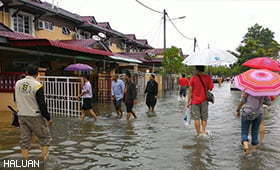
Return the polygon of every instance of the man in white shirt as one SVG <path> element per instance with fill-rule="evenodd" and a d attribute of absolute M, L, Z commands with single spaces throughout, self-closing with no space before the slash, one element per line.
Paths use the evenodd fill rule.
<path fill-rule="evenodd" d="M 43 159 L 46 160 L 48 157 L 48 148 L 50 144 L 51 140 L 50 132 L 48 126 L 52 123 L 50 115 L 48 112 L 47 107 L 45 103 L 44 96 L 44 92 L 42 84 L 36 80 L 37 75 L 38 71 L 38 68 L 34 66 L 28 66 L 27 71 L 27 76 L 23 79 L 17 81 L 15 88 L 15 96 L 19 119 L 21 135 L 20 143 L 22 154 L 25 159 L 29 159 L 29 151 L 31 147 L 32 134 L 34 134 L 39 140 L 41 146 Z"/>

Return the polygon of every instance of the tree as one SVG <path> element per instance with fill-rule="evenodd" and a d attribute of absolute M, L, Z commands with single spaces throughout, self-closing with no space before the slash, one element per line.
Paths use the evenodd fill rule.
<path fill-rule="evenodd" d="M 164 74 L 168 73 L 171 74 L 179 74 L 184 73 L 186 72 L 186 68 L 183 63 L 182 63 L 184 59 L 183 56 L 180 55 L 180 50 L 177 48 L 173 46 L 170 48 L 165 50 L 164 55 L 163 62 L 163 68 L 162 73 Z"/>
<path fill-rule="evenodd" d="M 239 59 L 237 64 L 235 64 L 233 70 L 237 71 L 239 73 L 247 70 L 248 68 L 241 66 L 239 66 L 250 59 L 258 57 L 277 57 L 280 49 L 280 46 L 276 40 L 274 40 L 274 32 L 272 32 L 269 28 L 265 28 L 259 24 L 255 24 L 255 25 L 249 28 L 248 31 L 244 37 L 244 40 L 243 40 L 241 45 L 237 48 L 237 50 L 240 54 L 238 57 Z"/>

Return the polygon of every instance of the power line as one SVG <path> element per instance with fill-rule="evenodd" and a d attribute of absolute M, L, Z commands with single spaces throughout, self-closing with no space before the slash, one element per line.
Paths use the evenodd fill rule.
<path fill-rule="evenodd" d="M 163 12 L 158 11 L 144 4 L 138 0 L 135 0 L 135 1 L 144 7 L 154 12 L 161 14 L 163 14 Z"/>
<path fill-rule="evenodd" d="M 158 32 L 159 26 L 161 29 L 162 21 L 164 19 L 161 18 L 158 24 L 157 22 L 153 27 L 150 28 L 152 29 L 148 28 L 149 29 L 145 35 L 142 37 L 147 37 L 152 36 L 157 30 Z"/>
<path fill-rule="evenodd" d="M 186 39 L 190 40 L 194 40 L 194 38 L 191 38 L 183 34 L 178 28 L 169 16 L 167 13 L 167 17 L 170 19 L 167 21 L 171 21 L 170 22 L 179 34 Z"/>

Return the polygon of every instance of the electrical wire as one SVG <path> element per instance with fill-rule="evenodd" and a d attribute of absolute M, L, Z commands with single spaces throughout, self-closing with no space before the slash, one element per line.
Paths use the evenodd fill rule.
<path fill-rule="evenodd" d="M 154 34 L 150 36 L 152 36 L 152 41 L 150 42 L 157 43 L 158 39 L 159 35 L 160 36 L 162 24 L 163 24 L 163 20 L 161 20 L 159 25 L 153 33 Z"/>
<path fill-rule="evenodd" d="M 144 7 L 156 13 L 163 14 L 163 12 L 158 11 L 144 4 L 138 0 L 135 0 L 135 1 Z"/>
<path fill-rule="evenodd" d="M 160 23 L 157 23 L 150 29 L 149 30 L 143 37 L 148 37 L 153 35 L 154 33 L 155 35 L 156 30 L 157 32 L 160 26 L 161 28 L 162 22 L 163 19 L 161 18 L 159 22 Z"/>
<path fill-rule="evenodd" d="M 183 34 L 178 28 L 169 16 L 167 13 L 168 20 L 173 26 L 178 33 L 183 37 L 188 40 L 194 40 L 194 38 L 191 38 Z"/>

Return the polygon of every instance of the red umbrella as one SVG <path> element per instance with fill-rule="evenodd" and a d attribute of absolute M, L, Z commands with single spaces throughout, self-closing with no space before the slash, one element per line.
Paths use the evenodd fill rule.
<path fill-rule="evenodd" d="M 276 96 L 280 94 L 280 75 L 274 72 L 268 70 L 260 69 L 252 69 L 250 70 L 245 72 L 235 77 L 235 84 L 237 88 L 253 96 Z"/>
<path fill-rule="evenodd" d="M 249 60 L 241 65 L 246 66 L 251 68 L 264 69 L 265 69 L 273 71 L 280 71 L 280 63 L 277 61 L 267 57 L 258 57 L 260 58 L 256 58 Z"/>

